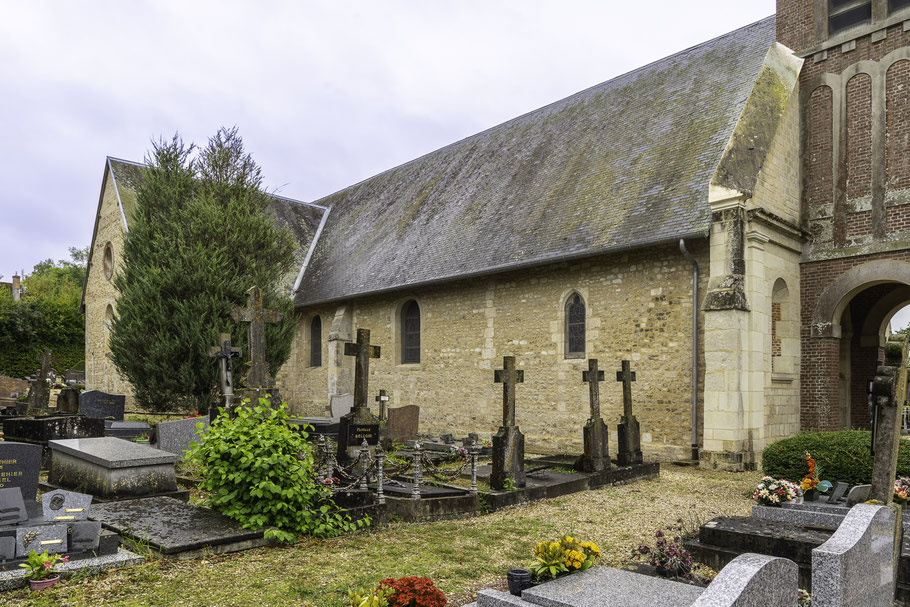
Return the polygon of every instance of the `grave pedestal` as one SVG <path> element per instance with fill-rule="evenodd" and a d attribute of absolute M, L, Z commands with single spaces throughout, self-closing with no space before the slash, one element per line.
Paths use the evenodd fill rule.
<path fill-rule="evenodd" d="M 379 419 L 364 406 L 353 410 L 348 414 L 341 417 L 339 421 L 338 437 L 336 458 L 340 461 L 347 461 L 351 459 L 349 449 L 359 448 L 365 439 L 370 446 L 376 446 L 379 442 Z"/>
<path fill-rule="evenodd" d="M 492 437 L 493 448 L 492 463 L 492 470 L 490 478 L 490 485 L 495 490 L 503 490 L 506 479 L 510 479 L 516 487 L 524 487 L 526 483 L 524 468 L 524 436 L 517 426 L 501 426 L 497 434 Z"/>
<path fill-rule="evenodd" d="M 587 472 L 599 472 L 610 468 L 610 463 L 608 443 L 608 431 L 603 419 L 599 417 L 595 420 L 589 419 L 583 430 L 584 453 L 580 463 L 581 470 Z"/>
<path fill-rule="evenodd" d="M 619 448 L 617 460 L 619 466 L 626 466 L 643 463 L 643 458 L 640 442 L 640 429 L 638 420 L 635 416 L 627 417 L 623 416 L 618 426 L 618 438 Z"/>

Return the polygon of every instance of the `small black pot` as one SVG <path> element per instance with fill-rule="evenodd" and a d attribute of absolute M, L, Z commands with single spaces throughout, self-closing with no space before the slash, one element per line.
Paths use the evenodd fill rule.
<path fill-rule="evenodd" d="M 818 501 L 819 497 L 818 491 L 814 489 L 811 489 L 804 492 L 804 501 L 811 502 Z"/>
<path fill-rule="evenodd" d="M 532 581 L 532 575 L 530 571 L 525 569 L 512 569 L 507 572 L 507 580 L 510 594 L 520 597 L 523 590 L 528 588 L 534 585 Z"/>

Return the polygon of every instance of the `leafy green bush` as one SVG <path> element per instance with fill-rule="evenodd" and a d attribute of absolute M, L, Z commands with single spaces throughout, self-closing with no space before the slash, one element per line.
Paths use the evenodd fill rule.
<path fill-rule="evenodd" d="M 833 482 L 844 482 L 852 485 L 869 483 L 871 479 L 873 459 L 870 454 L 871 432 L 862 430 L 844 430 L 824 432 L 805 432 L 773 443 L 764 449 L 762 460 L 763 470 L 766 475 L 778 478 L 783 478 L 797 482 L 807 474 L 808 470 L 804 453 L 809 452 L 816 460 L 821 471 L 819 478 Z M 910 444 L 902 440 L 900 444 L 897 471 L 897 476 L 910 476 Z"/>
<path fill-rule="evenodd" d="M 208 493 L 207 505 L 251 529 L 267 528 L 266 536 L 290 543 L 305 534 L 321 537 L 335 536 L 367 523 L 354 523 L 339 513 L 331 499 L 331 491 L 318 483 L 311 447 L 302 435 L 290 427 L 285 403 L 279 409 L 273 409 L 261 398 L 258 406 L 247 406 L 248 401 L 236 409 L 236 418 L 230 419 L 223 411 L 198 442 L 191 445 L 190 460 L 201 468 L 203 479 L 199 487 Z"/>

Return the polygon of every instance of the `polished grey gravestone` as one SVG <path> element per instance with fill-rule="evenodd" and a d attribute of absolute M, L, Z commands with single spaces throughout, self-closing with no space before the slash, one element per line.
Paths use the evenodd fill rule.
<path fill-rule="evenodd" d="M 21 491 L 23 499 L 32 501 L 36 499 L 38 482 L 42 459 L 43 450 L 40 445 L 36 445 L 11 441 L 0 441 L 0 488 L 19 487 Z"/>
<path fill-rule="evenodd" d="M 797 607 L 798 567 L 793 561 L 784 558 L 748 553 L 737 557 L 723 568 L 691 607 Z"/>
<path fill-rule="evenodd" d="M 829 511 L 761 506 L 752 507 L 752 517 L 765 520 L 774 521 L 806 526 L 836 529 L 845 518 L 847 512 Z"/>
<path fill-rule="evenodd" d="M 0 526 L 18 524 L 27 520 L 28 515 L 20 487 L 9 487 L 7 488 L 0 488 Z"/>
<path fill-rule="evenodd" d="M 27 557 L 30 551 L 34 550 L 40 553 L 46 550 L 51 554 L 67 552 L 67 529 L 66 524 L 51 524 L 53 525 L 30 526 L 24 526 L 16 528 L 16 557 Z"/>
<path fill-rule="evenodd" d="M 48 446 L 51 454 L 48 480 L 51 485 L 91 494 L 101 499 L 118 499 L 144 497 L 178 491 L 174 467 L 178 456 L 151 447 L 112 437 L 50 441 Z"/>
<path fill-rule="evenodd" d="M 0 536 L 0 561 L 15 559 L 16 551 L 16 540 L 14 536 Z"/>
<path fill-rule="evenodd" d="M 118 421 L 123 421 L 125 405 L 125 395 L 111 394 L 97 390 L 82 391 L 79 396 L 79 413 L 89 418 L 108 419 Z"/>
<path fill-rule="evenodd" d="M 94 521 L 83 520 L 66 523 L 68 540 L 68 551 L 94 551 L 99 548 L 102 526 L 100 522 Z"/>
<path fill-rule="evenodd" d="M 162 422 L 156 426 L 157 445 L 159 449 L 173 453 L 182 458 L 185 452 L 190 449 L 190 444 L 196 442 L 203 433 L 207 431 L 209 424 L 208 417 L 192 417 L 184 419 Z M 196 428 L 201 422 L 202 428 Z"/>
<path fill-rule="evenodd" d="M 138 500 L 130 500 L 93 505 L 90 518 L 117 532 L 129 543 L 145 545 L 167 557 L 185 559 L 194 558 L 204 551 L 211 554 L 243 550 L 268 544 L 262 530 L 246 530 L 237 522 L 212 510 L 195 506 L 169 497 L 155 497 Z"/>
<path fill-rule="evenodd" d="M 414 439 L 417 435 L 419 428 L 420 407 L 416 405 L 409 405 L 400 407 L 388 409 L 388 418 L 387 422 L 388 434 L 390 440 L 395 443 L 403 443 L 408 440 Z"/>
<path fill-rule="evenodd" d="M 846 501 L 847 505 L 852 507 L 857 504 L 864 502 L 870 499 L 871 491 L 871 484 L 865 484 L 863 485 L 857 485 L 851 488 L 847 494 Z"/>
<path fill-rule="evenodd" d="M 812 573 L 813 605 L 819 607 L 850 607 L 860 605 L 867 607 L 891 607 L 894 600 L 896 580 L 895 549 L 896 528 L 894 511 L 890 507 L 867 504 L 859 504 L 853 507 L 830 539 L 812 551 Z"/>
<path fill-rule="evenodd" d="M 151 432 L 151 426 L 146 422 L 105 420 L 105 425 L 104 436 L 120 438 L 130 440 L 143 437 L 148 438 Z"/>
<path fill-rule="evenodd" d="M 524 382 L 524 371 L 516 369 L 515 356 L 503 356 L 503 369 L 494 371 L 494 383 L 503 383 L 503 423 L 493 438 L 492 469 L 489 482 L 493 490 L 503 490 L 508 480 L 517 487 L 523 487 L 527 484 L 524 468 L 524 436 L 516 425 L 515 402 L 517 384 Z"/>
<path fill-rule="evenodd" d="M 79 521 L 87 519 L 92 500 L 92 495 L 59 489 L 43 493 L 41 498 L 43 517 L 46 522 Z"/>
<path fill-rule="evenodd" d="M 616 372 L 616 381 L 623 383 L 623 415 L 618 426 L 618 448 L 617 463 L 621 466 L 643 463 L 643 458 L 641 447 L 640 425 L 633 413 L 632 401 L 631 382 L 636 381 L 636 373 L 631 370 L 630 361 L 622 360 L 621 370 Z"/>
<path fill-rule="evenodd" d="M 590 417 L 583 429 L 583 438 L 584 452 L 580 462 L 580 469 L 587 472 L 600 472 L 610 468 L 610 461 L 608 445 L 609 435 L 606 425 L 601 416 L 600 406 L 599 385 L 605 378 L 604 371 L 598 369 L 598 359 L 588 359 L 589 369 L 582 372 L 582 381 L 589 384 L 589 395 Z"/>

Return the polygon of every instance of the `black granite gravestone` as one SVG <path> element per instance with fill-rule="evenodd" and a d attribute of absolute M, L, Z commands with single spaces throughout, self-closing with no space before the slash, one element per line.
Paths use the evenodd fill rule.
<path fill-rule="evenodd" d="M 28 516 L 20 488 L 18 487 L 0 488 L 0 526 L 18 524 L 27 520 Z"/>
<path fill-rule="evenodd" d="M 41 465 L 43 448 L 39 445 L 35 445 L 10 441 L 0 441 L 0 489 L 14 487 L 21 489 L 21 493 L 24 500 L 32 501 L 36 500 L 38 480 Z"/>
<path fill-rule="evenodd" d="M 124 419 L 125 395 L 110 394 L 97 390 L 90 390 L 80 393 L 79 398 L 79 413 L 90 418 L 110 419 L 120 421 Z"/>

